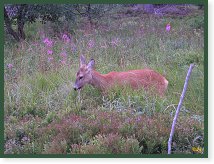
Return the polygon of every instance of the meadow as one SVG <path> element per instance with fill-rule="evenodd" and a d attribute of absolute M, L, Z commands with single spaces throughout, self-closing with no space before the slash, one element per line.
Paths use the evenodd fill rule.
<path fill-rule="evenodd" d="M 181 110 L 173 139 L 172 154 L 188 154 L 203 153 L 204 145 L 204 24 L 203 10 L 192 9 L 190 13 L 182 16 L 176 15 L 161 16 L 153 14 L 148 15 L 140 13 L 136 14 L 126 12 L 127 8 L 117 11 L 113 11 L 101 19 L 96 26 L 91 26 L 82 19 L 68 31 L 62 29 L 63 24 L 54 24 L 50 22 L 43 24 L 39 21 L 25 26 L 27 39 L 19 43 L 12 42 L 8 35 L 5 35 L 4 58 L 4 154 L 141 154 L 166 154 L 169 135 L 175 111 L 179 101 L 188 68 L 191 63 L 195 64 L 184 101 Z M 96 64 L 96 70 L 103 74 L 113 71 L 125 71 L 133 69 L 139 69 L 150 68 L 164 75 L 169 82 L 165 97 L 147 94 L 143 89 L 135 91 L 128 88 L 124 89 L 118 88 L 107 95 L 102 95 L 99 90 L 90 86 L 86 86 L 79 92 L 73 90 L 73 85 L 79 66 L 79 55 L 85 55 L 88 61 L 93 58 Z M 193 147 L 199 147 L 203 150 L 199 152 L 193 151 Z M 170 24 L 170 29 L 166 29 L 167 24 Z"/>

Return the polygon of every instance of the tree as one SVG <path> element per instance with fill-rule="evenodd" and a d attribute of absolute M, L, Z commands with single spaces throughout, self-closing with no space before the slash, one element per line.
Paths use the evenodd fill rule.
<path fill-rule="evenodd" d="M 5 5 L 4 8 L 4 22 L 6 31 L 17 41 L 21 41 L 25 39 L 24 26 L 27 22 L 33 23 L 34 22 L 39 18 L 41 19 L 44 24 L 46 21 L 58 21 L 60 17 L 65 16 L 67 20 L 74 20 L 74 13 L 70 11 L 73 10 L 72 5 L 68 6 L 66 11 L 64 11 L 65 6 L 63 5 L 57 5 L 51 4 L 51 5 L 23 4 L 16 4 L 14 5 Z M 13 28 L 15 25 L 15 29 Z"/>
<path fill-rule="evenodd" d="M 11 10 L 14 12 L 15 10 L 16 14 L 15 14 L 11 12 L 9 17 L 8 11 L 7 11 L 5 6 L 4 8 L 4 19 L 6 28 L 9 34 L 10 34 L 18 41 L 23 40 L 21 39 L 25 39 L 25 35 L 23 30 L 24 26 L 24 20 L 23 18 L 25 14 L 27 5 L 22 4 L 24 5 L 17 6 L 13 6 L 15 7 Z M 17 33 L 14 29 L 13 31 L 12 25 L 13 23 L 13 19 L 10 19 L 12 18 L 17 19 Z"/>
<path fill-rule="evenodd" d="M 115 7 L 115 5 L 109 4 L 110 5 L 104 4 L 77 4 L 75 5 L 74 6 L 74 13 L 83 17 L 86 17 L 91 25 L 92 23 L 93 25 L 93 20 L 98 19 L 105 15 L 105 13 L 109 11 L 114 7 Z"/>
<path fill-rule="evenodd" d="M 93 24 L 93 20 L 97 19 L 103 16 L 104 16 L 105 12 L 109 11 L 115 5 L 111 5 L 89 4 L 48 4 L 44 5 L 34 4 L 15 4 L 15 5 L 8 4 L 4 6 L 4 22 L 6 31 L 17 41 L 25 40 L 24 25 L 28 22 L 32 23 L 34 22 L 39 18 L 42 22 L 43 23 L 47 23 L 45 22 L 50 21 L 54 22 L 59 21 L 59 18 L 64 17 L 66 21 L 76 22 L 75 21 L 76 17 L 80 16 L 81 17 L 86 17 L 90 24 L 91 25 Z M 13 29 L 14 25 L 17 28 Z"/>

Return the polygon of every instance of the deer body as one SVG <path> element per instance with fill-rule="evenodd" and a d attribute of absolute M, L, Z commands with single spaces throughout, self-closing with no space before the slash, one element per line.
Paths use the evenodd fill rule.
<path fill-rule="evenodd" d="M 106 91 L 117 85 L 122 87 L 129 86 L 133 89 L 138 89 L 143 88 L 147 90 L 148 89 L 155 89 L 156 92 L 161 96 L 163 96 L 166 89 L 167 89 L 168 81 L 160 74 L 150 69 L 136 70 L 132 70 L 125 72 L 111 72 L 107 74 L 101 74 L 93 69 L 94 65 L 95 64 L 93 58 L 86 66 L 85 59 L 82 55 L 80 61 L 80 68 L 77 74 L 76 80 L 74 85 L 74 89 L 76 90 L 80 89 L 86 84 L 90 84 L 95 87 L 105 92 Z"/>

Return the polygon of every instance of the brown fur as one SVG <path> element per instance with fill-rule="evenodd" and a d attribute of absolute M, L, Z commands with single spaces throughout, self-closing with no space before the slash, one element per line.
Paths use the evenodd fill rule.
<path fill-rule="evenodd" d="M 74 88 L 78 89 L 82 88 L 85 84 L 90 84 L 95 87 L 105 92 L 116 85 L 118 85 L 122 87 L 126 86 L 130 86 L 133 89 L 138 89 L 143 88 L 147 90 L 148 89 L 155 89 L 155 93 L 156 92 L 161 96 L 163 96 L 167 88 L 168 84 L 168 82 L 165 77 L 158 73 L 153 70 L 149 69 L 136 70 L 132 70 L 125 72 L 111 72 L 107 74 L 101 74 L 93 69 L 94 63 L 94 59 L 92 62 L 92 60 L 86 65 L 83 61 L 80 65 L 80 68 L 77 74 L 77 76 Z M 80 79 L 80 77 L 81 76 L 84 78 Z"/>

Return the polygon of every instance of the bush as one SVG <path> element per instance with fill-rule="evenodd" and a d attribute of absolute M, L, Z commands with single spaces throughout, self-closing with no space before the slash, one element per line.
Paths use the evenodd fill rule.
<path fill-rule="evenodd" d="M 124 138 L 118 134 L 113 134 L 111 133 L 107 135 L 96 135 L 93 139 L 89 141 L 89 144 L 83 145 L 79 145 L 75 144 L 71 145 L 71 149 L 72 149 L 71 153 L 84 154 L 120 154 L 118 153 L 127 154 L 139 154 L 139 144 L 137 140 L 132 138 L 128 138 L 126 139 Z"/>

